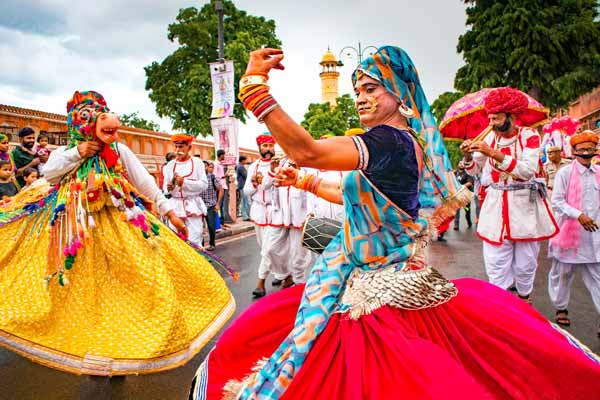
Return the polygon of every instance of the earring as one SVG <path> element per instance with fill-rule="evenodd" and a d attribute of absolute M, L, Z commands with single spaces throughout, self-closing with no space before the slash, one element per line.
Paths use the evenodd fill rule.
<path fill-rule="evenodd" d="M 402 115 L 407 118 L 411 118 L 414 117 L 415 114 L 413 110 L 405 105 L 406 104 L 402 103 L 399 106 L 399 110 Z"/>

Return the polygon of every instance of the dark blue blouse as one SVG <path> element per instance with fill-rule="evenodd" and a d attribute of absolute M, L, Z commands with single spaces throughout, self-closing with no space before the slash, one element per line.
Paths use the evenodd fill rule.
<path fill-rule="evenodd" d="M 368 150 L 368 163 L 364 172 L 368 179 L 395 204 L 414 218 L 418 216 L 419 205 L 418 198 L 419 171 L 414 144 L 410 133 L 385 125 L 378 125 L 360 136 Z"/>

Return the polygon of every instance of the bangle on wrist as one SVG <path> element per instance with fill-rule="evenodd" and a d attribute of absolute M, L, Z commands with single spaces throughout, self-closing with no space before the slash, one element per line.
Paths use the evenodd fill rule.
<path fill-rule="evenodd" d="M 240 78 L 239 85 L 240 91 L 249 86 L 256 85 L 266 85 L 268 79 L 268 75 L 263 73 L 253 73 L 251 74 L 246 74 Z"/>

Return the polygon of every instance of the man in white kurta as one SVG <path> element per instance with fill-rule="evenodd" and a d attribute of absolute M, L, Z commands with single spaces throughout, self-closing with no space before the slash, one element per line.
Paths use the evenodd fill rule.
<path fill-rule="evenodd" d="M 539 159 L 540 139 L 538 132 L 533 129 L 516 126 L 514 117 L 525 111 L 528 99 L 521 93 L 508 87 L 493 90 L 486 100 L 486 107 L 493 129 L 481 142 L 464 141 L 460 148 L 465 154 L 465 170 L 471 175 L 489 175 L 491 180 L 479 217 L 477 234 L 483 241 L 483 249 L 486 272 L 490 282 L 506 290 L 514 285 L 519 296 L 528 300 L 533 287 L 540 245 L 541 241 L 551 238 L 559 231 L 545 197 L 545 184 L 539 173 L 540 163 Z M 514 95 L 524 97 L 514 99 Z"/>
<path fill-rule="evenodd" d="M 190 156 L 191 144 L 193 137 L 181 134 L 172 135 L 172 140 L 175 145 L 176 158 L 165 165 L 164 170 L 163 192 L 170 194 L 169 202 L 178 217 L 183 219 L 188 230 L 188 241 L 198 247 L 202 247 L 202 243 L 204 220 L 207 210 L 200 194 L 207 188 L 208 184 L 203 162 L 199 158 Z"/>
<path fill-rule="evenodd" d="M 273 237 L 273 227 L 282 228 L 282 212 L 272 206 L 274 195 L 277 189 L 273 185 L 273 175 L 277 164 L 272 165 L 271 160 L 275 153 L 275 140 L 269 133 L 259 135 L 256 139 L 261 159 L 254 161 L 248 169 L 248 175 L 243 189 L 244 195 L 248 197 L 251 204 L 250 209 L 250 219 L 254 223 L 257 241 L 260 249 L 261 258 L 258 270 L 258 279 L 256 287 L 252 293 L 254 297 L 263 297 L 266 293 L 265 280 L 272 271 L 276 280 L 282 280 L 287 276 L 279 271 L 280 260 L 273 267 L 272 262 L 276 255 L 276 250 L 281 249 L 284 258 L 287 258 L 287 248 L 277 245 L 277 237 Z M 283 243 L 287 245 L 285 239 Z"/>
<path fill-rule="evenodd" d="M 577 158 L 571 164 L 560 169 L 556 174 L 552 199 L 552 206 L 562 232 L 549 245 L 549 255 L 552 259 L 552 267 L 549 273 L 549 296 L 556 310 L 556 322 L 564 326 L 570 325 L 567 311 L 570 297 L 570 291 L 576 270 L 580 271 L 585 285 L 590 293 L 597 312 L 600 313 L 600 231 L 598 227 L 600 223 L 600 167 L 591 164 L 591 157 L 595 154 L 598 141 L 598 136 L 588 131 L 573 136 L 571 140 L 573 145 L 573 155 Z"/>
<path fill-rule="evenodd" d="M 307 216 L 307 204 L 308 206 L 307 192 L 303 191 L 292 186 L 278 188 L 279 200 L 280 206 L 283 211 L 283 221 L 286 229 L 289 253 L 287 268 L 291 278 L 284 282 L 284 286 L 288 286 L 294 283 L 305 283 L 315 258 L 313 257 L 311 252 L 302 246 L 302 232 Z"/>

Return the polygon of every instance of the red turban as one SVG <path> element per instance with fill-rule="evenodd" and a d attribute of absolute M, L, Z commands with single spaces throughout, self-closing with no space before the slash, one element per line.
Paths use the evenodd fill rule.
<path fill-rule="evenodd" d="M 268 143 L 275 144 L 275 139 L 268 132 L 257 136 L 256 141 L 257 145 L 260 146 L 261 144 Z"/>
<path fill-rule="evenodd" d="M 528 98 L 520 91 L 510 87 L 503 87 L 492 90 L 486 97 L 485 102 L 485 110 L 487 114 L 508 113 L 518 115 L 526 111 L 528 106 Z"/>
<path fill-rule="evenodd" d="M 571 146 L 574 147 L 578 144 L 586 142 L 591 142 L 595 144 L 598 144 L 600 137 L 592 131 L 588 130 L 587 130 L 580 133 L 572 135 L 570 141 Z"/>
<path fill-rule="evenodd" d="M 171 141 L 175 143 L 180 142 L 184 142 L 189 144 L 193 141 L 194 137 L 193 136 L 182 133 L 176 133 L 171 136 Z"/>

